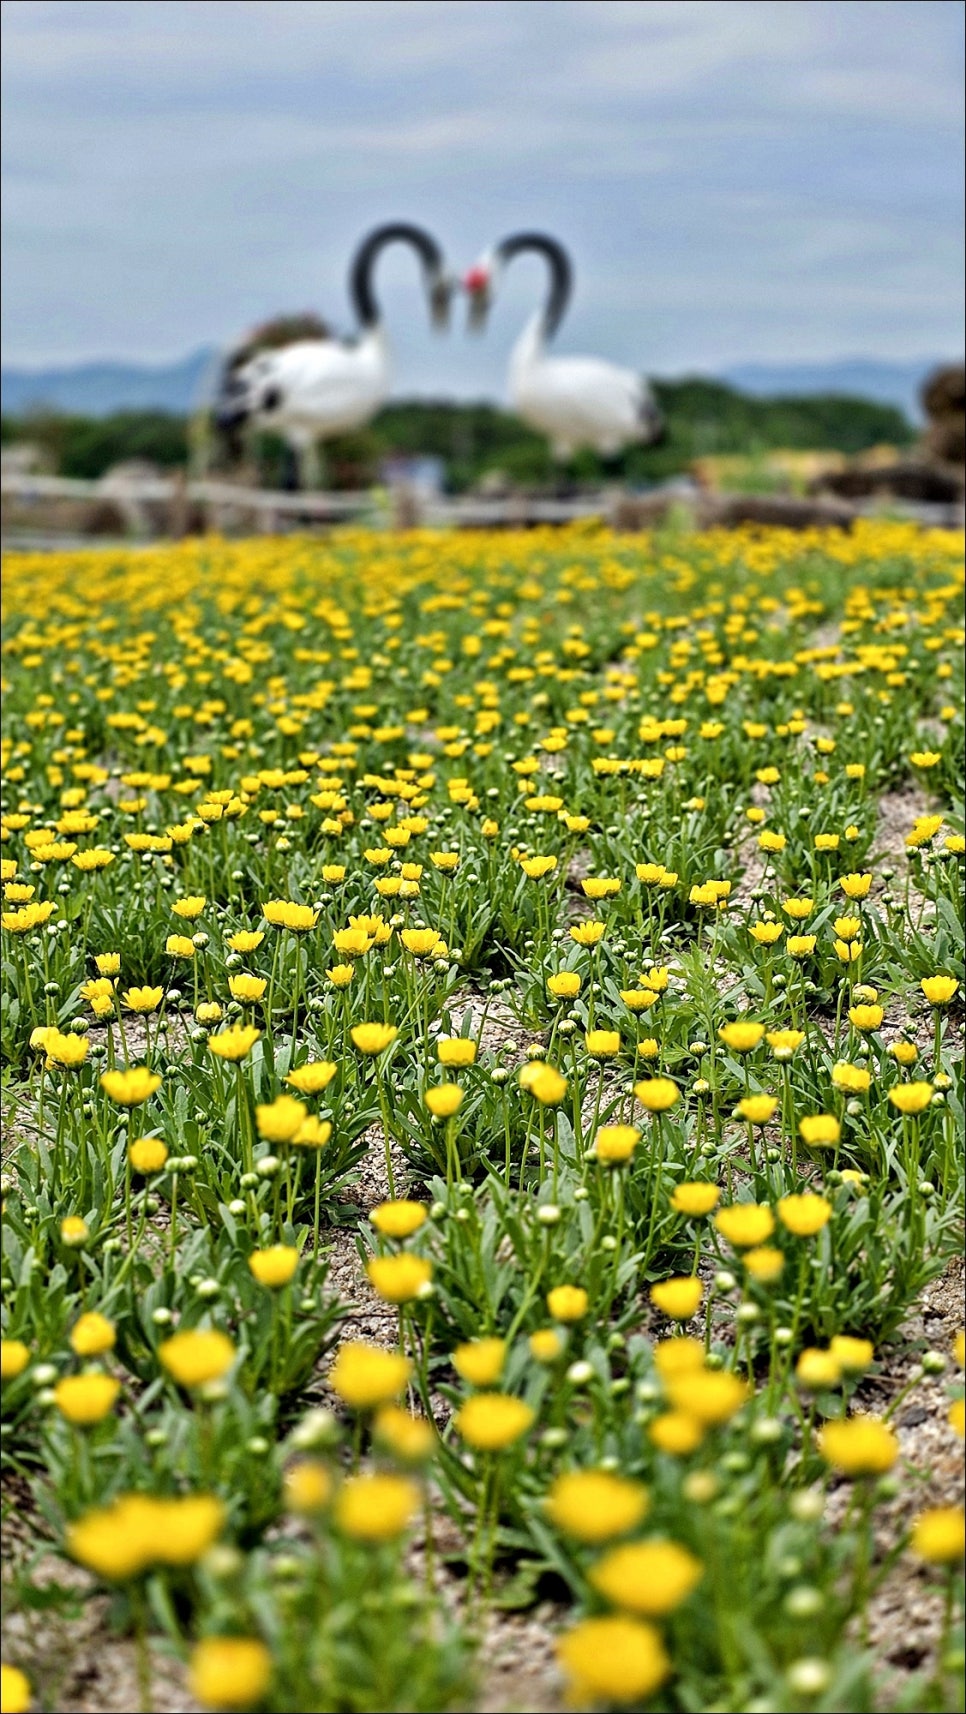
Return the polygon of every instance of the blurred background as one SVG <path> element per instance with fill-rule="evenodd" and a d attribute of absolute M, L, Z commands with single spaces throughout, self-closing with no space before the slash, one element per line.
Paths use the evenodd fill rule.
<path fill-rule="evenodd" d="M 629 448 L 616 472 L 628 491 L 681 490 L 876 496 L 887 464 L 918 467 L 891 495 L 912 505 L 954 502 L 962 436 L 962 126 L 962 6 L 951 0 L 482 0 L 357 0 L 349 7 L 312 0 L 7 0 L 3 7 L 3 441 L 5 528 L 9 534 L 26 479 L 198 474 L 200 407 L 220 350 L 274 314 L 312 311 L 337 330 L 352 331 L 345 276 L 355 243 L 370 226 L 396 216 L 426 225 L 461 273 L 489 243 L 523 225 L 559 236 L 576 264 L 576 292 L 555 348 L 601 355 L 649 375 L 668 427 L 661 445 Z M 392 400 L 367 428 L 328 446 L 325 486 L 342 491 L 401 486 L 439 495 L 554 492 L 548 445 L 503 406 L 508 352 L 544 289 L 538 261 L 524 258 L 507 274 L 484 339 L 466 338 L 460 304 L 448 337 L 431 333 L 412 256 L 391 250 L 380 263 L 379 291 L 396 360 Z M 253 439 L 238 480 L 273 490 L 282 482 L 282 448 L 266 434 Z M 605 476 L 594 454 L 582 453 L 570 474 L 578 492 Z M 924 412 L 922 381 L 945 364 L 947 379 Z M 920 473 L 946 469 L 938 495 Z"/>

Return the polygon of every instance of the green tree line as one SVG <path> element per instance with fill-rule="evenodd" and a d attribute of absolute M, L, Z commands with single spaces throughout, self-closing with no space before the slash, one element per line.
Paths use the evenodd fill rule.
<path fill-rule="evenodd" d="M 694 459 L 711 455 L 762 456 L 771 449 L 834 450 L 853 455 L 881 443 L 903 446 L 914 440 L 914 431 L 899 408 L 865 399 L 834 395 L 762 399 L 744 394 L 719 382 L 698 378 L 654 383 L 654 393 L 666 420 L 665 438 L 654 447 L 632 447 L 605 471 L 636 485 L 658 482 L 686 471 Z M 436 456 L 444 462 L 448 490 L 465 492 L 490 472 L 501 471 L 511 483 L 526 486 L 549 483 L 556 472 L 545 441 L 510 414 L 489 403 L 410 400 L 388 404 L 364 431 L 325 444 L 326 480 L 336 486 L 362 486 L 378 481 L 381 462 L 389 456 Z M 166 469 L 188 466 L 194 430 L 189 419 L 157 411 L 125 411 L 100 419 L 50 414 L 2 419 L 2 443 L 29 441 L 42 447 L 54 469 L 64 476 L 95 479 L 122 459 L 146 459 Z M 270 487 L 284 480 L 285 452 L 279 441 L 268 435 L 257 437 L 253 449 L 262 482 Z M 576 476 L 589 482 L 605 473 L 600 461 L 588 452 L 577 461 Z"/>

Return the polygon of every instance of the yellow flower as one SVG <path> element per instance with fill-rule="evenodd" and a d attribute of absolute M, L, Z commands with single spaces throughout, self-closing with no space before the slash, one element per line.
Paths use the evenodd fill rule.
<path fill-rule="evenodd" d="M 17 910 L 2 913 L 0 919 L 3 929 L 14 934 L 26 933 L 38 926 L 45 924 L 53 914 L 55 906 L 51 901 L 29 902 Z"/>
<path fill-rule="evenodd" d="M 160 1006 L 163 996 L 163 989 L 159 987 L 142 986 L 130 988 L 122 995 L 123 1003 L 128 1010 L 141 1014 L 153 1013 Z"/>
<path fill-rule="evenodd" d="M 758 943 L 767 946 L 775 945 L 785 931 L 782 924 L 775 922 L 759 922 L 750 926 L 749 932 Z"/>
<path fill-rule="evenodd" d="M 274 1144 L 290 1143 L 308 1116 L 308 1111 L 304 1104 L 292 1096 L 281 1094 L 272 1103 L 256 1105 L 255 1113 L 257 1132 L 262 1139 Z"/>
<path fill-rule="evenodd" d="M 705 1355 L 703 1341 L 697 1338 L 678 1335 L 657 1342 L 653 1352 L 655 1366 L 661 1376 L 666 1377 L 703 1369 Z"/>
<path fill-rule="evenodd" d="M 427 1216 L 427 1209 L 423 1203 L 407 1200 L 396 1200 L 382 1203 L 372 1209 L 369 1216 L 371 1222 L 379 1232 L 386 1236 L 398 1239 L 403 1239 L 413 1234 L 424 1222 Z"/>
<path fill-rule="evenodd" d="M 86 1242 L 90 1234 L 88 1226 L 81 1216 L 66 1216 L 61 1222 L 60 1231 L 61 1241 L 70 1248 L 82 1247 Z"/>
<path fill-rule="evenodd" d="M 688 1319 L 695 1314 L 701 1303 L 704 1289 L 701 1280 L 695 1277 L 678 1277 L 657 1283 L 650 1288 L 649 1295 L 652 1304 L 671 1318 L 682 1320 Z"/>
<path fill-rule="evenodd" d="M 464 1069 L 474 1064 L 477 1056 L 477 1043 L 469 1038 L 457 1036 L 455 1037 L 440 1037 L 437 1041 L 436 1047 L 438 1063 L 450 1069 Z"/>
<path fill-rule="evenodd" d="M 545 856 L 535 855 L 535 856 L 521 858 L 521 866 L 525 874 L 530 878 L 539 879 L 551 873 L 557 868 L 558 860 L 556 856 L 549 855 Z"/>
<path fill-rule="evenodd" d="M 265 919 L 274 926 L 286 928 L 291 932 L 302 933 L 310 930 L 316 925 L 318 913 L 309 906 L 284 900 L 272 900 L 263 905 L 262 909 Z"/>
<path fill-rule="evenodd" d="M 789 918 L 795 921 L 805 920 L 814 911 L 815 901 L 808 897 L 800 899 L 792 898 L 782 901 L 781 908 Z"/>
<path fill-rule="evenodd" d="M 637 1044 L 637 1055 L 645 1060 L 659 1057 L 660 1047 L 656 1038 L 641 1038 Z"/>
<path fill-rule="evenodd" d="M 564 1349 L 564 1341 L 561 1335 L 555 1328 L 539 1329 L 529 1337 L 528 1344 L 531 1355 L 537 1362 L 549 1364 L 555 1361 L 561 1354 Z"/>
<path fill-rule="evenodd" d="M 227 944 L 231 950 L 240 953 L 246 953 L 257 949 L 264 939 L 263 931 L 241 930 L 227 937 Z"/>
<path fill-rule="evenodd" d="M 398 1030 L 395 1026 L 385 1023 L 362 1023 L 352 1027 L 350 1033 L 352 1042 L 359 1051 L 368 1055 L 378 1055 L 391 1045 L 398 1035 Z"/>
<path fill-rule="evenodd" d="M 785 1259 L 783 1252 L 778 1248 L 767 1246 L 758 1246 L 746 1251 L 742 1259 L 747 1272 L 760 1283 L 765 1284 L 771 1283 L 780 1277 L 784 1267 Z"/>
<path fill-rule="evenodd" d="M 817 936 L 813 934 L 790 936 L 786 939 L 785 947 L 789 956 L 795 958 L 805 958 L 814 952 L 817 941 Z"/>
<path fill-rule="evenodd" d="M 921 990 L 928 1002 L 934 1006 L 944 1006 L 952 1000 L 958 990 L 959 984 L 955 978 L 948 976 L 939 975 L 931 977 L 923 978 L 920 983 Z"/>
<path fill-rule="evenodd" d="M 804 1032 L 794 1029 L 784 1029 L 767 1032 L 766 1039 L 776 1059 L 783 1060 L 789 1059 L 805 1040 Z"/>
<path fill-rule="evenodd" d="M 81 1357 L 89 1357 L 101 1355 L 113 1348 L 116 1341 L 116 1330 L 113 1322 L 97 1312 L 86 1312 L 79 1317 L 70 1334 L 70 1344 L 75 1353 Z"/>
<path fill-rule="evenodd" d="M 120 955 L 116 953 L 108 953 L 95 956 L 94 962 L 99 974 L 104 977 L 110 977 L 115 976 L 119 973 L 121 965 Z"/>
<path fill-rule="evenodd" d="M 158 1347 L 158 1356 L 161 1363 L 178 1385 L 188 1389 L 195 1388 L 220 1379 L 227 1373 L 235 1359 L 235 1347 L 225 1333 L 215 1329 L 194 1329 L 177 1332 Z"/>
<path fill-rule="evenodd" d="M 620 1164 L 629 1160 L 640 1139 L 640 1131 L 634 1127 L 624 1124 L 600 1126 L 594 1141 L 594 1148 L 598 1160 L 606 1164 Z"/>
<path fill-rule="evenodd" d="M 929 1510 L 919 1515 L 915 1521 L 909 1548 L 918 1557 L 932 1564 L 955 1564 L 966 1554 L 966 1515 L 961 1507 L 943 1507 Z"/>
<path fill-rule="evenodd" d="M 445 1083 L 425 1090 L 424 1098 L 425 1104 L 433 1116 L 439 1118 L 450 1118 L 458 1111 L 463 1099 L 463 1091 L 457 1083 Z"/>
<path fill-rule="evenodd" d="M 146 1176 L 163 1170 L 168 1158 L 168 1150 L 162 1139 L 151 1137 L 139 1139 L 132 1143 L 128 1150 L 128 1160 L 133 1171 Z"/>
<path fill-rule="evenodd" d="M 705 1425 L 718 1425 L 730 1420 L 745 1403 L 750 1391 L 747 1383 L 728 1370 L 715 1371 L 694 1371 L 665 1379 L 665 1387 L 671 1402 L 677 1410 Z"/>
<path fill-rule="evenodd" d="M 889 1102 L 903 1115 L 914 1116 L 924 1111 L 931 1101 L 933 1090 L 933 1084 L 923 1081 L 899 1084 L 889 1091 Z"/>
<path fill-rule="evenodd" d="M 605 930 L 605 926 L 601 921 L 589 920 L 582 923 L 574 925 L 570 928 L 570 936 L 573 941 L 580 946 L 591 947 L 597 945 L 603 937 Z"/>
<path fill-rule="evenodd" d="M 850 1094 L 862 1094 L 869 1090 L 871 1083 L 871 1074 L 866 1068 L 844 1061 L 834 1063 L 832 1070 L 832 1083 L 835 1088 Z"/>
<path fill-rule="evenodd" d="M 421 1463 L 434 1454 L 438 1446 L 438 1438 L 434 1425 L 425 1418 L 414 1416 L 402 1406 L 387 1404 L 378 1411 L 373 1424 L 373 1434 L 385 1444 L 398 1460 L 408 1463 Z"/>
<path fill-rule="evenodd" d="M 585 1543 L 599 1543 L 627 1533 L 641 1522 L 648 1508 L 648 1491 L 638 1482 L 605 1471 L 593 1470 L 577 1470 L 563 1473 L 556 1478 L 544 1503 L 547 1514 L 558 1529 Z"/>
<path fill-rule="evenodd" d="M 844 941 L 851 942 L 860 937 L 862 925 L 859 918 L 852 916 L 843 916 L 835 919 L 833 924 L 834 934 Z"/>
<path fill-rule="evenodd" d="M 152 1558 L 165 1565 L 184 1566 L 194 1564 L 206 1552 L 223 1528 L 225 1517 L 225 1505 L 214 1495 L 199 1493 L 170 1498 L 161 1498 L 153 1501 L 157 1520 Z"/>
<path fill-rule="evenodd" d="M 506 1341 L 494 1336 L 459 1345 L 453 1355 L 453 1365 L 462 1379 L 478 1387 L 492 1386 L 499 1378 L 503 1370 L 506 1354 Z"/>
<path fill-rule="evenodd" d="M 654 1539 L 622 1545 L 611 1549 L 590 1570 L 589 1580 L 601 1595 L 613 1605 L 641 1615 L 660 1616 L 669 1613 L 687 1599 L 703 1575 L 703 1563 L 686 1549 L 673 1541 Z"/>
<path fill-rule="evenodd" d="M 217 1056 L 231 1062 L 236 1062 L 246 1057 L 260 1037 L 261 1031 L 250 1025 L 234 1025 L 219 1034 L 209 1036 L 207 1046 Z"/>
<path fill-rule="evenodd" d="M 704 1437 L 704 1427 L 695 1417 L 683 1411 L 674 1410 L 661 1413 L 650 1423 L 647 1436 L 658 1449 L 672 1456 L 688 1456 L 699 1447 Z"/>
<path fill-rule="evenodd" d="M 558 999 L 571 999 L 577 996 L 581 987 L 581 977 L 577 972 L 563 971 L 550 976 L 547 980 L 547 989 L 551 996 Z"/>
<path fill-rule="evenodd" d="M 331 1497 L 333 1484 L 331 1474 L 326 1466 L 317 1460 L 306 1459 L 289 1466 L 284 1475 L 284 1499 L 286 1507 L 290 1512 L 310 1516 L 325 1509 Z"/>
<path fill-rule="evenodd" d="M 30 1351 L 25 1343 L 16 1339 L 5 1339 L 0 1342 L 0 1379 L 5 1381 L 15 1379 L 26 1369 L 30 1361 Z"/>
<path fill-rule="evenodd" d="M 661 1113 L 668 1110 L 679 1099 L 679 1089 L 669 1078 L 659 1077 L 640 1081 L 634 1084 L 634 1096 L 647 1111 L 654 1113 Z"/>
<path fill-rule="evenodd" d="M 900 1040 L 893 1043 L 888 1050 L 890 1056 L 903 1066 L 911 1066 L 918 1057 L 918 1050 L 914 1043 Z"/>
<path fill-rule="evenodd" d="M 788 1195 L 779 1199 L 777 1209 L 779 1218 L 787 1230 L 798 1236 L 813 1236 L 827 1224 L 832 1215 L 832 1206 L 823 1196 L 807 1193 Z"/>
<path fill-rule="evenodd" d="M 603 1058 L 616 1056 L 620 1050 L 620 1032 L 600 1029 L 596 1029 L 586 1032 L 585 1042 L 588 1053 L 593 1057 Z"/>
<path fill-rule="evenodd" d="M 196 1008 L 195 1015 L 197 1022 L 202 1025 L 209 1025 L 219 1022 L 222 1016 L 222 1006 L 217 1002 L 202 1002 Z"/>
<path fill-rule="evenodd" d="M 157 1534 L 157 1512 L 155 1502 L 147 1495 L 133 1494 L 120 1497 L 107 1507 L 91 1510 L 68 1527 L 65 1546 L 72 1557 L 104 1580 L 121 1581 L 140 1575 L 153 1561 Z"/>
<path fill-rule="evenodd" d="M 835 1335 L 830 1342 L 829 1349 L 843 1371 L 850 1373 L 861 1373 L 871 1365 L 874 1357 L 874 1347 L 870 1341 L 847 1335 Z"/>
<path fill-rule="evenodd" d="M 567 1088 L 567 1080 L 554 1068 L 539 1060 L 529 1062 L 522 1067 L 519 1074 L 519 1082 L 521 1087 L 531 1093 L 540 1104 L 549 1106 L 558 1105 L 564 1098 Z"/>
<path fill-rule="evenodd" d="M 286 1078 L 286 1083 L 295 1088 L 302 1094 L 313 1095 L 323 1092 L 327 1088 L 337 1071 L 337 1065 L 333 1062 L 322 1060 L 307 1063 L 290 1071 Z"/>
<path fill-rule="evenodd" d="M 386 1301 L 393 1303 L 404 1303 L 418 1297 L 431 1280 L 432 1266 L 431 1261 L 406 1253 L 393 1256 L 372 1257 L 366 1265 L 366 1271 L 371 1284 L 378 1295 Z"/>
<path fill-rule="evenodd" d="M 99 1373 L 92 1373 L 67 1377 L 59 1381 L 54 1389 L 54 1402 L 67 1420 L 78 1426 L 89 1426 L 101 1422 L 112 1409 L 120 1390 L 120 1383 L 112 1377 Z"/>
<path fill-rule="evenodd" d="M 620 891 L 621 883 L 620 878 L 600 877 L 587 877 L 581 880 L 581 888 L 585 896 L 593 901 L 616 895 Z"/>
<path fill-rule="evenodd" d="M 796 1366 L 796 1379 L 801 1386 L 810 1390 L 818 1391 L 836 1386 L 841 1378 L 841 1369 L 840 1365 L 832 1352 L 814 1348 L 806 1348 L 800 1353 Z"/>
<path fill-rule="evenodd" d="M 647 1010 L 658 1001 L 658 993 L 648 988 L 641 988 L 620 990 L 620 998 L 631 1012 Z"/>
<path fill-rule="evenodd" d="M 205 896 L 185 896 L 173 902 L 171 907 L 174 914 L 191 921 L 201 915 L 207 902 Z"/>
<path fill-rule="evenodd" d="M 400 938 L 405 948 L 416 958 L 432 956 L 442 939 L 435 929 L 403 929 Z"/>
<path fill-rule="evenodd" d="M 832 1114 L 805 1115 L 799 1122 L 799 1132 L 806 1145 L 810 1147 L 821 1147 L 834 1146 L 840 1141 L 841 1127 L 839 1122 Z"/>
<path fill-rule="evenodd" d="M 866 898 L 870 890 L 872 882 L 872 875 L 868 873 L 852 873 L 840 878 L 838 884 L 843 893 L 849 898 L 859 900 Z"/>
<path fill-rule="evenodd" d="M 583 1288 L 570 1285 L 561 1285 L 552 1289 L 547 1295 L 546 1300 L 548 1311 L 555 1320 L 566 1323 L 582 1319 L 587 1311 L 589 1299 L 587 1291 Z"/>
<path fill-rule="evenodd" d="M 194 958 L 196 949 L 192 940 L 186 936 L 176 935 L 170 935 L 166 938 L 165 951 L 168 955 L 190 959 Z"/>
<path fill-rule="evenodd" d="M 828 1421 L 822 1429 L 818 1439 L 819 1451 L 827 1463 L 849 1476 L 877 1475 L 886 1473 L 896 1462 L 900 1449 L 898 1440 L 887 1424 L 874 1417 L 858 1416 L 847 1419 Z"/>
<path fill-rule="evenodd" d="M 966 1399 L 961 1397 L 953 1402 L 948 1413 L 948 1420 L 955 1433 L 961 1438 L 966 1438 Z"/>
<path fill-rule="evenodd" d="M 189 1668 L 189 1686 L 194 1697 L 206 1708 L 231 1710 L 248 1708 L 263 1699 L 270 1683 L 272 1668 L 271 1657 L 264 1643 L 254 1638 L 208 1636 L 198 1641 L 192 1653 Z"/>
<path fill-rule="evenodd" d="M 412 1372 L 412 1365 L 405 1356 L 356 1341 L 348 1341 L 341 1346 L 329 1375 L 330 1385 L 344 1403 L 357 1410 L 369 1409 L 390 1402 L 403 1390 Z"/>
<path fill-rule="evenodd" d="M 156 1088 L 161 1088 L 161 1075 L 145 1066 L 128 1066 L 128 1071 L 105 1071 L 101 1077 L 101 1087 L 111 1100 L 115 1100 L 119 1107 L 136 1107 L 150 1099 Z"/>
<path fill-rule="evenodd" d="M 753 1050 L 761 1041 L 765 1032 L 764 1025 L 756 1022 L 738 1020 L 720 1027 L 718 1033 L 720 1038 L 731 1051 L 743 1053 Z"/>
<path fill-rule="evenodd" d="M 343 963 L 327 968 L 326 973 L 327 978 L 331 985 L 337 988 L 347 987 L 353 981 L 354 970 L 352 965 Z"/>
<path fill-rule="evenodd" d="M 954 1360 L 960 1368 L 966 1367 L 966 1330 L 961 1329 L 956 1333 L 952 1348 Z"/>
<path fill-rule="evenodd" d="M 287 1285 L 291 1280 L 296 1270 L 299 1260 L 299 1251 L 295 1246 L 275 1245 L 265 1249 L 252 1252 L 248 1258 L 249 1269 L 259 1283 L 269 1288 L 277 1288 Z"/>
<path fill-rule="evenodd" d="M 739 1203 L 721 1209 L 715 1217 L 714 1225 L 728 1243 L 740 1248 L 758 1246 L 765 1242 L 774 1232 L 774 1218 L 768 1206 L 749 1203 Z"/>
<path fill-rule="evenodd" d="M 685 1182 L 676 1186 L 670 1198 L 672 1208 L 677 1212 L 692 1217 L 699 1217 L 710 1213 L 716 1206 L 720 1198 L 720 1190 L 716 1185 L 704 1182 Z"/>
<path fill-rule="evenodd" d="M 637 1703 L 650 1697 L 668 1677 L 672 1668 L 658 1632 L 643 1620 L 616 1615 L 584 1619 L 557 1642 L 557 1658 L 569 1680 L 568 1699 L 573 1707 L 587 1707 L 592 1703 Z"/>
<path fill-rule="evenodd" d="M 386 1541 L 400 1535 L 412 1522 L 420 1503 L 419 1489 L 409 1478 L 388 1474 L 367 1474 L 350 1477 L 343 1484 L 337 1496 L 334 1510 L 337 1523 L 342 1530 L 353 1538 L 368 1541 Z"/>
<path fill-rule="evenodd" d="M 229 989 L 233 998 L 244 1003 L 253 1003 L 259 1001 L 264 995 L 267 985 L 267 980 L 244 973 L 229 977 Z"/>
<path fill-rule="evenodd" d="M 29 1714 L 32 1697 L 29 1681 L 24 1673 L 16 1667 L 3 1663 L 0 1667 L 0 1711 L 4 1714 Z"/>
<path fill-rule="evenodd" d="M 522 1437 L 533 1424 L 535 1413 L 525 1401 L 507 1394 L 495 1392 L 480 1392 L 466 1400 L 454 1417 L 455 1426 L 464 1439 L 475 1449 L 483 1451 L 497 1451 L 504 1450 Z"/>
<path fill-rule="evenodd" d="M 771 1119 L 778 1105 L 777 1099 L 767 1094 L 759 1094 L 745 1097 L 738 1102 L 737 1109 L 741 1116 L 750 1124 L 756 1126 L 766 1125 Z"/>
<path fill-rule="evenodd" d="M 861 1032 L 877 1030 L 881 1025 L 884 1014 L 883 1009 L 880 1005 L 863 1003 L 852 1006 L 849 1010 L 848 1014 L 850 1021 L 855 1028 Z"/>
<path fill-rule="evenodd" d="M 89 1051 L 89 1043 L 86 1037 L 81 1035 L 66 1034 L 53 1027 L 46 1029 L 45 1044 L 48 1065 L 58 1065 L 68 1068 L 73 1068 L 83 1063 Z"/>
<path fill-rule="evenodd" d="M 332 1134 L 332 1125 L 330 1121 L 322 1121 L 317 1116 L 309 1114 L 301 1123 L 292 1140 L 293 1146 L 312 1148 L 322 1148 L 328 1143 Z"/>

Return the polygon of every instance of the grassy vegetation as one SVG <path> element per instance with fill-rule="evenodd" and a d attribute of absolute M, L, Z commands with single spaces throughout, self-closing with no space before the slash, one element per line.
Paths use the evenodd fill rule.
<path fill-rule="evenodd" d="M 696 379 L 655 384 L 655 392 L 667 422 L 667 437 L 659 447 L 630 449 L 616 468 L 632 483 L 651 483 L 685 471 L 696 457 L 737 452 L 753 457 L 772 448 L 837 450 L 851 454 L 881 443 L 905 445 L 915 437 L 899 409 L 873 402 L 832 396 L 769 400 L 745 396 L 718 382 Z M 552 481 L 554 469 L 545 441 L 507 413 L 491 405 L 402 400 L 386 407 L 366 431 L 328 443 L 326 454 L 331 479 L 337 486 L 365 486 L 377 480 L 381 460 L 390 455 L 433 455 L 444 461 L 449 489 L 460 493 L 497 469 L 517 484 L 537 484 Z M 147 458 L 168 469 L 186 464 L 190 429 L 185 420 L 158 412 L 124 412 L 101 420 L 43 415 L 24 420 L 2 419 L 3 444 L 28 439 L 44 448 L 56 470 L 66 476 L 94 479 L 122 458 Z M 265 485 L 280 483 L 284 466 L 283 449 L 272 437 L 263 436 L 256 450 Z M 579 460 L 578 473 L 586 481 L 600 477 L 603 466 L 588 453 Z"/>

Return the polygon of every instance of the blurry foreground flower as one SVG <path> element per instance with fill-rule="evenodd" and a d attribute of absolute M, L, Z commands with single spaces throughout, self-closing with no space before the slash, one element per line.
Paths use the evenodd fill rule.
<path fill-rule="evenodd" d="M 855 1416 L 847 1419 L 828 1421 L 821 1430 L 818 1442 L 821 1455 L 828 1463 L 848 1476 L 879 1475 L 891 1470 L 899 1455 L 899 1443 L 892 1429 L 880 1419 L 866 1416 Z"/>
<path fill-rule="evenodd" d="M 194 1647 L 189 1666 L 189 1684 L 193 1696 L 207 1708 L 231 1710 L 248 1708 L 263 1699 L 271 1678 L 271 1658 L 265 1645 L 258 1638 L 226 1637 L 205 1637 Z"/>
<path fill-rule="evenodd" d="M 480 1392 L 466 1400 L 454 1417 L 455 1426 L 461 1435 L 475 1450 L 496 1451 L 504 1450 L 523 1436 L 533 1424 L 535 1414 L 531 1406 L 524 1401 L 511 1395 L 494 1392 Z"/>
<path fill-rule="evenodd" d="M 628 1533 L 642 1521 L 648 1509 L 648 1492 L 640 1483 L 607 1471 L 593 1470 L 568 1471 L 556 1478 L 544 1503 L 545 1512 L 557 1529 L 585 1543 L 600 1543 Z"/>
<path fill-rule="evenodd" d="M 235 1348 L 228 1336 L 218 1329 L 194 1329 L 180 1331 L 162 1343 L 158 1350 L 159 1361 L 180 1387 L 191 1389 L 222 1378 L 227 1373 L 235 1359 Z"/>
<path fill-rule="evenodd" d="M 560 1639 L 557 1645 L 558 1660 L 569 1679 L 568 1698 L 572 1706 L 579 1708 L 598 1702 L 613 1703 L 637 1703 L 648 1699 L 668 1676 L 671 1666 L 657 1630 L 642 1620 L 616 1615 L 585 1619 Z"/>
<path fill-rule="evenodd" d="M 410 1361 L 398 1352 L 391 1352 L 356 1341 L 348 1341 L 341 1346 L 329 1375 L 330 1386 L 345 1403 L 355 1410 L 370 1409 L 395 1399 L 406 1385 L 412 1370 Z"/>

